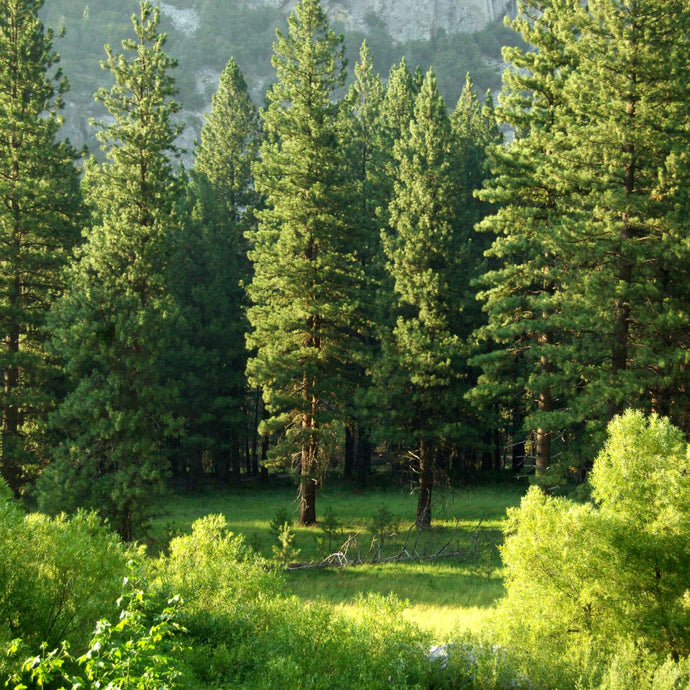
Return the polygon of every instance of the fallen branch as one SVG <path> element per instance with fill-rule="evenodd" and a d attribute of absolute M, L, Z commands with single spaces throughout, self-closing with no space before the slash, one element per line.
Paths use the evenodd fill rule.
<path fill-rule="evenodd" d="M 320 562 L 313 562 L 291 563 L 286 565 L 284 569 L 288 571 L 295 571 L 303 569 L 316 568 L 323 569 L 335 567 L 340 569 L 348 567 L 354 567 L 366 565 L 390 563 L 403 562 L 409 562 L 451 558 L 463 558 L 472 556 L 472 551 L 464 549 L 442 553 L 438 552 L 430 554 L 418 554 L 412 555 L 404 551 L 395 555 L 383 558 L 376 558 L 368 560 L 354 559 L 347 559 L 343 553 L 337 552 L 328 556 Z"/>
<path fill-rule="evenodd" d="M 396 554 L 384 557 L 374 547 L 376 540 L 375 536 L 364 558 L 360 558 L 358 533 L 349 536 L 339 550 L 329 555 L 320 561 L 288 563 L 284 569 L 288 571 L 315 568 L 321 569 L 334 568 L 340 569 L 365 565 L 387 563 L 409 562 L 449 558 L 468 559 L 477 559 L 478 543 L 477 537 L 483 519 L 483 515 L 474 531 L 473 544 L 472 549 L 463 549 L 447 550 L 459 530 L 457 520 L 455 528 L 448 540 L 432 553 L 417 553 L 417 545 L 419 537 L 417 533 L 412 549 L 408 551 L 407 547 L 412 528 L 408 532 L 405 543 Z M 351 549 L 356 550 L 356 558 L 348 557 Z"/>

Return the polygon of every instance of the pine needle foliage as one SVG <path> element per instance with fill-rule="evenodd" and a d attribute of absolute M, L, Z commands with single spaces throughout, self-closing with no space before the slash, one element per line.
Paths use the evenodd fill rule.
<path fill-rule="evenodd" d="M 98 132 L 108 159 L 103 165 L 90 164 L 84 182 L 95 220 L 68 278 L 68 289 L 55 308 L 52 321 L 55 332 L 53 348 L 63 358 L 72 388 L 55 415 L 54 424 L 66 437 L 55 453 L 57 459 L 42 476 L 39 488 L 41 505 L 50 511 L 88 505 L 101 511 L 124 538 L 131 538 L 143 526 L 153 497 L 164 490 L 168 464 L 164 451 L 166 440 L 176 427 L 170 409 L 175 390 L 162 375 L 161 358 L 169 344 L 174 305 L 167 284 L 171 232 L 177 222 L 173 206 L 179 195 L 179 181 L 174 172 L 175 137 L 179 130 L 170 120 L 180 106 L 172 99 L 176 89 L 170 71 L 176 64 L 163 51 L 165 36 L 158 32 L 159 11 L 147 1 L 140 4 L 140 18 L 132 16 L 136 39 L 124 39 L 120 55 L 106 46 L 107 60 L 102 64 L 116 79 L 111 90 L 100 89 L 97 95 L 113 118 Z"/>
<path fill-rule="evenodd" d="M 37 14 L 43 5 L 41 0 L 4 0 L 0 4 L 0 223 L 0 370 L 2 374 L 0 464 L 2 475 L 16 493 L 35 476 L 47 459 L 44 420 L 60 395 L 60 376 L 55 361 L 46 352 L 46 317 L 52 304 L 63 288 L 62 271 L 79 239 L 79 223 L 83 212 L 75 163 L 76 153 L 68 143 L 56 140 L 63 119 L 59 114 L 68 85 L 57 66 L 59 57 L 53 48 L 53 32 L 45 30 Z"/>
<path fill-rule="evenodd" d="M 326 463 L 324 452 L 339 411 L 342 390 L 347 386 L 348 366 L 358 345 L 354 324 L 362 270 L 348 238 L 346 169 L 336 130 L 337 107 L 331 98 L 344 81 L 343 39 L 330 30 L 318 0 L 302 0 L 290 17 L 288 35 L 278 33 L 273 54 L 278 81 L 268 92 L 268 106 L 263 112 L 266 140 L 261 150 L 261 161 L 255 168 L 257 189 L 265 196 L 266 208 L 259 213 L 259 228 L 251 236 L 254 276 L 248 292 L 253 303 L 248 312 L 251 328 L 247 343 L 252 350 L 247 369 L 250 382 L 261 387 L 270 416 L 264 425 L 266 431 L 284 431 L 286 442 L 282 447 L 285 454 L 297 453 L 300 469 L 301 522 L 308 525 L 316 520 L 315 501 L 317 482 Z"/>

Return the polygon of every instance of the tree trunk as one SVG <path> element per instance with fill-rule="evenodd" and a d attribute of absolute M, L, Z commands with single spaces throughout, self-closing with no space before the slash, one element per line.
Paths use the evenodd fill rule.
<path fill-rule="evenodd" d="M 493 463 L 492 446 L 492 435 L 490 431 L 486 431 L 483 436 L 483 440 L 481 456 L 481 472 L 486 473 L 491 472 Z"/>
<path fill-rule="evenodd" d="M 433 466 L 433 449 L 429 441 L 422 439 L 420 444 L 419 457 L 419 492 L 416 519 L 416 524 L 418 528 L 427 528 L 431 526 L 432 508 Z"/>
<path fill-rule="evenodd" d="M 617 296 L 614 305 L 614 313 L 613 336 L 611 359 L 611 394 L 608 406 L 608 418 L 612 419 L 615 415 L 621 412 L 621 405 L 616 394 L 620 385 L 618 381 L 620 373 L 627 368 L 629 334 L 630 326 L 630 304 L 628 294 Z M 621 232 L 620 252 L 618 272 L 618 284 L 626 288 L 632 283 L 632 265 L 630 260 L 625 256 L 626 246 L 633 238 L 632 228 L 629 223 L 628 214 L 624 212 L 623 217 L 624 226 Z M 630 165 L 627 172 L 626 179 L 626 194 L 631 195 L 634 187 L 634 166 Z"/>
<path fill-rule="evenodd" d="M 253 425 L 251 437 L 251 473 L 254 477 L 259 474 L 258 441 L 258 430 L 260 414 L 263 414 L 263 404 L 261 398 L 260 388 L 257 386 L 255 393 L 255 397 Z"/>
<path fill-rule="evenodd" d="M 371 471 L 372 442 L 369 439 L 367 430 L 360 426 L 358 430 L 358 438 L 356 458 L 356 483 L 358 488 L 365 488 L 367 484 L 367 479 Z"/>
<path fill-rule="evenodd" d="M 214 459 L 214 473 L 217 481 L 223 484 L 229 483 L 230 479 L 230 463 L 227 451 L 220 451 Z"/>
<path fill-rule="evenodd" d="M 316 524 L 316 492 L 317 486 L 315 478 L 309 475 L 302 475 L 300 481 L 300 514 L 299 523 L 306 526 Z"/>
<path fill-rule="evenodd" d="M 2 475 L 14 493 L 18 497 L 21 486 L 21 465 L 18 460 L 19 452 L 19 410 L 15 397 L 19 388 L 20 374 L 17 362 L 20 346 L 20 329 L 14 325 L 11 332 L 6 337 L 6 350 L 9 355 L 9 364 L 4 371 L 3 381 L 4 397 L 2 424 L 2 446 L 0 450 L 2 459 Z M 13 295 L 10 299 L 11 309 L 17 309 L 18 298 Z M 15 284 L 15 289 L 20 290 L 19 286 Z"/>
<path fill-rule="evenodd" d="M 270 442 L 270 438 L 269 434 L 266 434 L 261 437 L 261 447 L 259 465 L 259 471 L 262 481 L 268 480 L 268 469 L 266 465 L 267 454 L 269 449 Z"/>
<path fill-rule="evenodd" d="M 501 434 L 499 430 L 495 429 L 492 434 L 493 440 L 493 470 L 498 473 L 504 468 L 501 439 Z"/>
<path fill-rule="evenodd" d="M 536 470 L 537 474 L 541 474 L 549 468 L 551 461 L 551 432 L 539 427 L 536 431 Z M 540 410 L 542 403 L 542 397 L 540 394 Z"/>
<path fill-rule="evenodd" d="M 350 478 L 353 476 L 354 468 L 356 463 L 355 450 L 355 436 L 352 427 L 348 424 L 345 428 L 345 441 L 344 454 L 343 477 L 346 478 Z"/>
<path fill-rule="evenodd" d="M 536 470 L 537 474 L 541 474 L 548 469 L 551 463 L 551 432 L 539 426 L 536 431 Z M 539 393 L 538 404 L 539 413 L 550 413 L 553 409 L 553 403 L 551 389 L 545 386 Z M 542 372 L 549 374 L 553 372 L 553 365 L 546 356 L 542 355 L 540 362 Z M 551 334 L 546 334 L 540 337 L 540 342 L 551 344 L 553 341 Z"/>
<path fill-rule="evenodd" d="M 244 432 L 243 436 L 244 444 L 244 451 L 245 471 L 247 477 L 253 476 L 252 469 L 253 463 L 253 459 L 252 450 L 250 446 L 250 441 L 249 430 L 247 424 L 243 425 Z"/>
<path fill-rule="evenodd" d="M 514 439 L 512 447 L 512 471 L 517 474 L 522 471 L 525 460 L 525 444 L 524 440 L 520 441 L 515 441 Z"/>
<path fill-rule="evenodd" d="M 316 473 L 317 469 L 318 441 L 316 434 L 316 424 L 313 414 L 305 413 L 302 418 L 302 429 L 305 436 L 302 445 L 301 455 L 299 492 L 300 506 L 300 513 L 299 524 L 304 525 L 311 525 L 316 523 L 316 500 L 317 480 Z M 315 401 L 312 399 L 312 409 L 315 409 Z"/>
<path fill-rule="evenodd" d="M 189 466 L 187 474 L 187 489 L 191 491 L 198 489 L 203 475 L 203 465 L 201 451 L 196 451 L 196 450 L 190 454 L 189 462 Z"/>
<path fill-rule="evenodd" d="M 230 458 L 232 474 L 232 481 L 235 486 L 240 486 L 241 482 L 241 468 L 240 445 L 240 441 L 236 432 L 232 438 L 231 443 Z"/>

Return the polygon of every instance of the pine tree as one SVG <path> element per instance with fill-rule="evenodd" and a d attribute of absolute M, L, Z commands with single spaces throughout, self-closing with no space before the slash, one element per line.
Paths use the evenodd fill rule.
<path fill-rule="evenodd" d="M 463 296 L 461 315 L 462 323 L 458 328 L 470 354 L 470 342 L 476 355 L 476 344 L 471 333 L 484 325 L 486 320 L 476 296 L 475 281 L 488 270 L 489 266 L 485 253 L 495 238 L 489 232 L 474 232 L 475 226 L 492 211 L 489 204 L 476 198 L 476 194 L 490 177 L 488 154 L 490 148 L 502 144 L 502 138 L 496 122 L 491 95 L 487 93 L 485 104 L 480 103 L 473 81 L 468 73 L 458 102 L 450 118 L 454 139 L 454 167 L 458 176 L 457 186 L 459 195 L 460 225 L 468 231 L 465 264 L 456 279 Z M 503 417 L 490 402 L 485 409 L 473 403 L 466 411 L 474 417 L 472 423 L 466 423 L 454 449 L 456 456 L 475 463 L 478 449 L 482 449 L 482 467 L 487 470 L 495 469 Z M 475 385 L 480 372 L 478 368 L 464 364 L 463 368 L 469 385 Z"/>
<path fill-rule="evenodd" d="M 688 409 L 686 402 L 689 330 L 686 315 L 689 277 L 687 222 L 679 221 L 678 210 L 688 211 L 683 172 L 678 177 L 678 156 L 686 156 L 690 146 L 690 48 L 686 42 L 690 23 L 690 8 L 686 2 L 595 0 L 581 11 L 576 46 L 579 66 L 563 92 L 570 112 L 563 137 L 567 144 L 556 149 L 562 175 L 573 192 L 569 217 L 561 226 L 562 243 L 574 247 L 571 252 L 580 268 L 579 279 L 568 285 L 570 318 L 578 330 L 596 323 L 597 348 L 581 339 L 574 340 L 570 362 L 577 362 L 581 384 L 573 405 L 600 435 L 607 421 L 628 406 L 672 416 L 681 425 Z"/>
<path fill-rule="evenodd" d="M 53 32 L 45 30 L 37 14 L 44 3 L 40 0 L 3 0 L 0 4 L 0 154 L 2 172 L 0 176 L 0 327 L 1 331 L 0 366 L 2 372 L 0 464 L 2 475 L 16 493 L 45 461 L 47 451 L 41 431 L 43 419 L 55 403 L 58 392 L 58 371 L 45 349 L 47 312 L 62 288 L 61 271 L 78 240 L 81 205 L 74 150 L 67 143 L 55 141 L 62 120 L 58 114 L 67 85 L 56 65 L 58 58 L 52 47 Z"/>
<path fill-rule="evenodd" d="M 170 362 L 171 375 L 179 382 L 180 416 L 185 418 L 185 428 L 178 456 L 179 463 L 187 463 L 192 482 L 200 473 L 202 454 L 209 453 L 217 477 L 227 480 L 231 471 L 236 482 L 240 478 L 240 440 L 245 431 L 246 306 L 244 290 L 250 279 L 245 233 L 254 226 L 257 195 L 254 190 L 251 166 L 258 156 L 260 126 L 258 112 L 250 98 L 246 84 L 235 60 L 231 58 L 222 74 L 201 134 L 189 185 L 192 222 L 183 228 L 177 240 L 172 272 L 175 293 L 180 309 L 178 336 L 180 343 Z"/>
<path fill-rule="evenodd" d="M 56 452 L 56 461 L 44 472 L 39 487 L 41 505 L 52 510 L 90 505 L 108 516 L 123 538 L 131 538 L 150 512 L 152 498 L 162 492 L 168 467 L 164 444 L 174 429 L 172 415 L 174 392 L 162 375 L 161 357 L 169 345 L 174 306 L 167 284 L 171 232 L 175 224 L 174 206 L 180 186 L 173 172 L 174 142 L 178 129 L 171 124 L 171 116 L 180 108 L 172 99 L 176 89 L 170 71 L 176 63 L 163 52 L 165 36 L 158 32 L 159 11 L 146 0 L 140 4 L 140 18 L 132 17 L 136 39 L 123 40 L 121 55 L 106 46 L 107 60 L 103 65 L 116 79 L 113 88 L 95 94 L 112 116 L 112 122 L 101 126 L 99 135 L 108 159 L 102 166 L 90 165 L 85 182 L 95 221 L 79 254 L 79 259 L 68 275 L 68 289 L 53 311 L 54 349 L 64 360 L 72 388 L 55 415 L 55 424 L 66 437 Z"/>
<path fill-rule="evenodd" d="M 351 476 L 356 468 L 358 486 L 365 485 L 371 461 L 372 444 L 370 438 L 373 417 L 367 395 L 371 387 L 371 371 L 379 354 L 377 306 L 384 277 L 384 260 L 381 244 L 380 225 L 381 209 L 388 206 L 386 169 L 387 159 L 382 149 L 382 136 L 383 124 L 381 114 L 385 89 L 380 77 L 374 71 L 371 53 L 365 40 L 360 49 L 360 58 L 355 67 L 355 80 L 340 105 L 341 146 L 348 166 L 350 190 L 350 240 L 352 249 L 360 263 L 364 279 L 359 301 L 359 324 L 363 358 L 350 366 L 352 386 L 347 412 L 344 476 Z"/>
<path fill-rule="evenodd" d="M 482 188 L 485 182 L 490 176 L 488 156 L 488 149 L 504 143 L 496 122 L 491 94 L 487 93 L 484 105 L 480 102 L 471 76 L 467 74 L 465 83 L 458 101 L 450 119 L 453 132 L 456 139 L 457 165 L 461 175 L 462 203 L 465 224 L 473 226 L 487 216 L 490 205 L 476 198 L 476 192 Z M 486 246 L 477 249 L 475 253 L 477 260 L 481 261 Z M 487 240 L 480 235 L 474 239 L 480 244 L 487 245 Z"/>
<path fill-rule="evenodd" d="M 528 3 L 532 14 L 521 20 L 525 35 L 537 48 L 528 54 L 513 53 L 520 71 L 510 71 L 501 115 L 517 128 L 517 140 L 505 151 L 495 150 L 494 165 L 499 175 L 483 194 L 485 199 L 506 204 L 482 226 L 498 234 L 490 253 L 502 266 L 483 277 L 489 324 L 482 332 L 498 347 L 480 358 L 485 374 L 477 391 L 514 398 L 507 405 L 526 407 L 526 426 L 536 431 L 538 469 L 547 469 L 552 433 L 577 442 L 569 444 L 568 466 L 578 465 L 573 449 L 598 444 L 607 420 L 624 407 L 633 405 L 649 411 L 673 412 L 675 421 L 687 420 L 687 324 L 682 316 L 687 298 L 687 234 L 677 215 L 687 201 L 678 161 L 687 149 L 689 53 L 687 44 L 688 8 L 684 2 L 662 3 L 654 0 L 573 2 Z"/>
<path fill-rule="evenodd" d="M 387 260 L 383 251 L 383 244 L 394 236 L 395 232 L 391 225 L 390 207 L 394 194 L 394 185 L 398 172 L 398 162 L 394 150 L 396 142 L 407 137 L 414 114 L 415 99 L 418 91 L 404 57 L 399 64 L 393 66 L 389 73 L 374 130 L 376 146 L 367 172 L 371 203 L 373 202 L 376 224 L 381 248 L 380 265 L 376 271 L 376 293 L 373 308 L 375 348 L 371 353 L 372 359 L 368 368 L 373 372 L 380 371 L 382 354 L 381 343 L 389 337 L 395 325 L 395 298 L 392 276 L 386 268 Z M 362 405 L 371 421 L 374 438 L 386 436 L 388 403 L 376 384 L 368 388 L 361 397 Z"/>
<path fill-rule="evenodd" d="M 568 356 L 556 347 L 564 338 L 560 317 L 561 287 L 570 280 L 572 267 L 560 259 L 554 228 L 562 214 L 564 184 L 555 173 L 554 141 L 562 127 L 563 87 L 577 62 L 573 54 L 575 1 L 567 0 L 530 0 L 519 4 L 520 10 L 512 25 L 534 49 L 504 48 L 504 58 L 513 64 L 504 74 L 504 84 L 496 114 L 499 121 L 513 128 L 514 140 L 506 146 L 495 146 L 491 152 L 492 176 L 480 196 L 482 200 L 498 205 L 496 212 L 481 222 L 479 228 L 495 238 L 487 254 L 494 263 L 481 279 L 479 296 L 487 313 L 488 323 L 477 331 L 477 338 L 489 344 L 488 351 L 474 359 L 484 370 L 472 395 L 477 400 L 501 405 L 504 415 L 518 417 L 513 426 L 518 427 L 522 418 L 525 430 L 533 437 L 538 472 L 544 472 L 551 463 L 553 435 L 573 421 L 555 412 L 563 404 L 559 397 L 577 384 L 566 377 L 556 379 L 554 356 Z"/>
<path fill-rule="evenodd" d="M 356 330 L 351 323 L 357 312 L 357 296 L 361 282 L 361 268 L 347 236 L 348 224 L 345 165 L 336 127 L 337 108 L 330 96 L 344 81 L 343 39 L 328 28 L 327 20 L 318 0 L 302 0 L 290 17 L 288 36 L 278 33 L 273 60 L 278 80 L 268 93 L 269 106 L 263 111 L 267 140 L 261 148 L 261 160 L 256 169 L 257 189 L 265 195 L 266 208 L 260 212 L 258 229 L 253 236 L 250 257 L 254 263 L 254 276 L 248 292 L 253 302 L 248 314 L 252 328 L 247 342 L 254 351 L 248 362 L 249 382 L 262 387 L 270 417 L 264 424 L 266 430 L 285 430 L 284 452 L 289 455 L 291 447 L 298 455 L 300 468 L 300 523 L 310 524 L 316 521 L 316 491 L 334 421 L 339 417 L 343 389 L 348 386 L 348 365 L 357 346 Z"/>
<path fill-rule="evenodd" d="M 395 144 L 409 136 L 409 128 L 414 118 L 415 102 L 419 89 L 403 58 L 399 64 L 392 67 L 389 73 L 383 101 L 381 105 L 378 126 L 378 139 L 377 164 L 372 170 L 372 179 L 371 186 L 376 189 L 376 212 L 382 241 L 386 241 L 386 236 L 394 234 L 391 224 L 390 205 L 394 195 L 394 184 L 398 174 L 398 160 L 395 154 Z M 383 333 L 389 332 L 394 326 L 394 307 L 393 286 L 388 272 L 384 272 L 377 299 L 376 312 L 378 327 Z"/>
<path fill-rule="evenodd" d="M 396 323 L 391 333 L 383 340 L 384 356 L 378 375 L 378 385 L 387 399 L 391 419 L 390 430 L 418 459 L 419 493 L 416 522 L 419 527 L 427 527 L 431 521 L 431 499 L 434 476 L 434 459 L 440 444 L 456 421 L 456 401 L 460 399 L 458 374 L 462 348 L 461 340 L 456 330 L 462 297 L 456 289 L 457 276 L 462 269 L 465 238 L 458 224 L 459 219 L 457 177 L 452 164 L 452 133 L 444 102 L 438 91 L 435 76 L 430 69 L 415 101 L 414 118 L 409 127 L 409 134 L 397 141 L 394 149 L 399 168 L 390 210 L 393 233 L 384 237 L 384 247 L 394 285 Z"/>
<path fill-rule="evenodd" d="M 253 221 L 252 211 L 257 204 L 257 195 L 253 187 L 252 166 L 256 160 L 260 143 L 260 122 L 258 112 L 252 101 L 244 78 L 235 60 L 231 57 L 220 77 L 218 88 L 212 99 L 212 109 L 205 117 L 205 122 L 197 150 L 193 169 L 196 176 L 203 176 L 211 186 L 214 194 L 222 205 L 229 225 L 237 226 L 237 251 L 240 258 L 246 262 L 242 229 L 243 224 L 250 227 Z"/>
<path fill-rule="evenodd" d="M 393 184 L 396 177 L 397 162 L 393 150 L 396 141 L 407 134 L 410 124 L 414 117 L 414 105 L 419 89 L 403 58 L 399 64 L 392 67 L 389 73 L 383 101 L 381 105 L 379 122 L 380 134 L 379 155 L 382 159 L 381 170 L 375 181 L 378 189 L 380 227 L 387 228 L 389 224 L 388 208 L 393 195 Z"/>

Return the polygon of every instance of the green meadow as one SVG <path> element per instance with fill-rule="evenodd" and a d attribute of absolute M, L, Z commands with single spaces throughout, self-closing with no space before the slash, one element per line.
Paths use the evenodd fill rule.
<path fill-rule="evenodd" d="M 212 489 L 193 494 L 180 491 L 162 503 L 154 521 L 151 536 L 151 549 L 164 549 L 169 538 L 191 532 L 193 521 L 209 514 L 222 514 L 231 529 L 265 558 L 272 559 L 279 540 L 271 524 L 276 517 L 286 516 L 294 522 L 293 553 L 285 573 L 286 589 L 305 602 L 325 602 L 356 616 L 361 599 L 368 594 L 394 595 L 405 603 L 404 616 L 441 642 L 465 630 L 476 630 L 488 608 L 503 594 L 500 558 L 498 552 L 507 507 L 518 505 L 526 486 L 518 481 L 438 492 L 435 496 L 432 529 L 419 531 L 414 526 L 416 496 L 405 488 L 356 491 L 338 480 L 325 484 L 318 497 L 319 525 L 310 528 L 297 525 L 298 508 L 295 487 L 288 483 L 279 487 L 274 479 L 266 485 L 250 484 L 234 489 Z M 357 563 L 345 566 L 319 567 L 328 554 L 340 553 L 347 542 L 346 558 Z M 380 563 L 365 562 L 374 558 L 388 559 L 409 554 L 410 559 Z"/>

